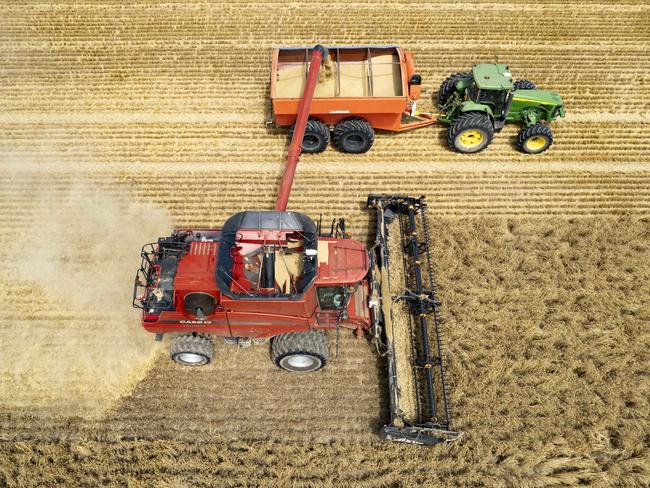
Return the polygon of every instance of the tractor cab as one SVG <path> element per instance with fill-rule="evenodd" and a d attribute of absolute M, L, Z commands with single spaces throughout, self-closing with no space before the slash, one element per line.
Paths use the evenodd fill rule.
<path fill-rule="evenodd" d="M 314 282 L 318 265 L 317 256 L 318 252 L 317 231 L 315 223 L 309 217 L 297 212 L 265 211 L 246 211 L 234 215 L 227 220 L 222 228 L 215 276 L 218 287 L 221 293 L 233 299 L 274 299 L 295 300 L 301 298 Z"/>
<path fill-rule="evenodd" d="M 473 66 L 472 75 L 473 82 L 469 88 L 468 93 L 468 97 L 473 103 L 490 107 L 495 119 L 504 119 L 508 112 L 508 107 L 512 101 L 513 89 L 513 85 L 512 76 L 507 65 L 501 64 L 477 64 Z"/>

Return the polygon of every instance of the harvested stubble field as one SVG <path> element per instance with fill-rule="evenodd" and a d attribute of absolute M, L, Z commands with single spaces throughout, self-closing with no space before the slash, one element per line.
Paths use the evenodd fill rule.
<path fill-rule="evenodd" d="M 0 486 L 88 485 L 171 486 L 257 485 L 480 486 L 648 486 L 650 478 L 649 378 L 650 212 L 650 41 L 650 5 L 634 1 L 567 4 L 559 1 L 518 2 L 284 3 L 6 1 L 0 7 L 0 160 L 4 165 L 0 194 L 0 241 L 6 254 L 0 286 L 4 312 L 0 322 Z M 177 368 L 140 328 L 129 303 L 131 274 L 138 264 L 139 245 L 176 225 L 219 225 L 235 210 L 272 207 L 286 149 L 285 132 L 266 129 L 269 51 L 272 46 L 395 42 L 413 50 L 419 70 L 432 94 L 445 76 L 499 55 L 516 75 L 562 93 L 569 115 L 554 126 L 555 145 L 539 157 L 524 156 L 514 150 L 515 127 L 505 129 L 487 151 L 470 158 L 452 153 L 444 146 L 445 130 L 434 127 L 397 135 L 379 133 L 372 151 L 360 157 L 329 151 L 302 160 L 289 205 L 312 216 L 347 217 L 354 237 L 364 239 L 372 233 L 371 215 L 362 206 L 368 192 L 426 194 L 431 207 L 436 274 L 443 304 L 456 427 L 467 432 L 457 444 L 431 449 L 380 443 L 373 434 L 387 417 L 383 365 L 367 342 L 342 335 L 341 356 L 321 372 L 307 377 L 286 375 L 273 367 L 264 346 L 242 350 L 218 343 L 215 364 L 199 371 Z M 426 94 L 419 109 L 432 108 Z"/>

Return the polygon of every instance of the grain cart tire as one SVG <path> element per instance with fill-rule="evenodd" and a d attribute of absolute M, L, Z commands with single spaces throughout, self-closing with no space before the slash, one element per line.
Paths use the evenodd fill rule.
<path fill-rule="evenodd" d="M 484 149 L 492 140 L 494 133 L 494 127 L 489 117 L 485 114 L 477 112 L 468 112 L 459 116 L 453 124 L 449 127 L 448 134 L 448 139 L 449 145 L 457 151 L 463 153 L 475 153 Z"/>
<path fill-rule="evenodd" d="M 533 90 L 537 89 L 536 85 L 532 82 L 528 80 L 518 80 L 513 84 L 513 88 L 516 90 L 522 89 Z"/>
<path fill-rule="evenodd" d="M 175 338 L 172 342 L 170 348 L 171 358 L 176 362 L 185 366 L 200 366 L 208 364 L 212 359 L 214 352 L 214 348 L 210 339 L 204 335 L 197 335 L 187 334 Z"/>
<path fill-rule="evenodd" d="M 346 153 L 358 154 L 367 152 L 373 145 L 375 136 L 372 126 L 365 120 L 361 118 L 351 118 L 339 122 L 335 127 L 333 133 L 334 143 L 339 150 Z"/>
<path fill-rule="evenodd" d="M 305 132 L 301 146 L 303 153 L 321 153 L 326 149 L 330 141 L 330 132 L 328 126 L 323 122 L 317 119 L 309 119 L 306 125 Z M 294 126 L 291 126 L 289 133 L 289 140 L 293 139 Z"/>
<path fill-rule="evenodd" d="M 550 147 L 553 141 L 552 129 L 544 124 L 539 123 L 523 128 L 519 133 L 517 139 L 517 147 L 525 153 L 532 154 L 538 154 L 543 152 Z"/>
<path fill-rule="evenodd" d="M 456 83 L 460 80 L 464 78 L 472 79 L 472 74 L 469 72 L 460 72 L 452 75 L 443 81 L 439 89 L 438 94 L 438 106 L 443 106 L 448 102 L 449 98 L 456 90 Z"/>
<path fill-rule="evenodd" d="M 292 332 L 275 336 L 272 340 L 272 356 L 275 363 L 279 368 L 294 372 L 311 372 L 320 369 L 326 365 L 329 357 L 329 344 L 327 336 L 324 331 L 311 330 L 306 332 Z"/>

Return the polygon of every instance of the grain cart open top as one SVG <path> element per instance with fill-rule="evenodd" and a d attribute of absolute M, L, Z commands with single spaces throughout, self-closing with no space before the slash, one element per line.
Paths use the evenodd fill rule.
<path fill-rule="evenodd" d="M 361 153 L 369 150 L 374 141 L 374 129 L 393 131 L 403 131 L 434 124 L 436 119 L 430 114 L 416 113 L 416 101 L 420 95 L 421 77 L 416 73 L 412 54 L 396 46 L 357 46 L 353 47 L 328 47 L 328 55 L 316 86 L 302 151 L 313 153 L 324 151 L 330 141 L 330 127 L 333 132 L 334 143 L 342 152 Z M 298 107 L 306 81 L 311 53 L 310 48 L 280 48 L 273 51 L 272 57 L 270 91 L 275 124 L 281 126 L 291 126 L 295 123 Z"/>
<path fill-rule="evenodd" d="M 321 60 L 327 56 L 327 49 L 316 45 L 299 108 L 296 125 L 274 211 L 244 211 L 231 216 L 220 229 L 180 229 L 142 248 L 142 260 L 134 282 L 133 306 L 142 309 L 142 326 L 159 337 L 168 332 L 177 335 L 171 344 L 171 358 L 182 365 L 197 366 L 209 363 L 214 357 L 213 337 L 220 336 L 243 346 L 270 340 L 273 360 L 278 367 L 291 372 L 311 372 L 321 369 L 330 360 L 328 330 L 335 331 L 337 353 L 340 329 L 354 329 L 358 337 L 368 333 L 382 355 L 387 356 L 391 419 L 380 432 L 384 438 L 403 442 L 431 445 L 456 439 L 460 435 L 451 429 L 443 349 L 433 284 L 425 199 L 386 195 L 370 195 L 367 206 L 377 212 L 377 236 L 370 251 L 363 243 L 350 239 L 343 219 L 334 220 L 327 234 L 307 216 L 286 209 Z"/>

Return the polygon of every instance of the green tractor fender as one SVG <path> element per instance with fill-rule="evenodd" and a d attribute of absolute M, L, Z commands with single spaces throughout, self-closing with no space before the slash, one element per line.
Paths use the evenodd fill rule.
<path fill-rule="evenodd" d="M 471 77 L 462 77 L 456 82 L 455 87 L 458 92 L 463 92 L 467 89 L 471 87 L 473 80 Z"/>
<path fill-rule="evenodd" d="M 494 115 L 492 109 L 488 106 L 483 104 L 479 104 L 474 102 L 470 100 L 471 101 L 466 101 L 461 104 L 460 113 L 473 112 L 477 112 L 486 113 L 492 122 L 494 119 Z"/>

